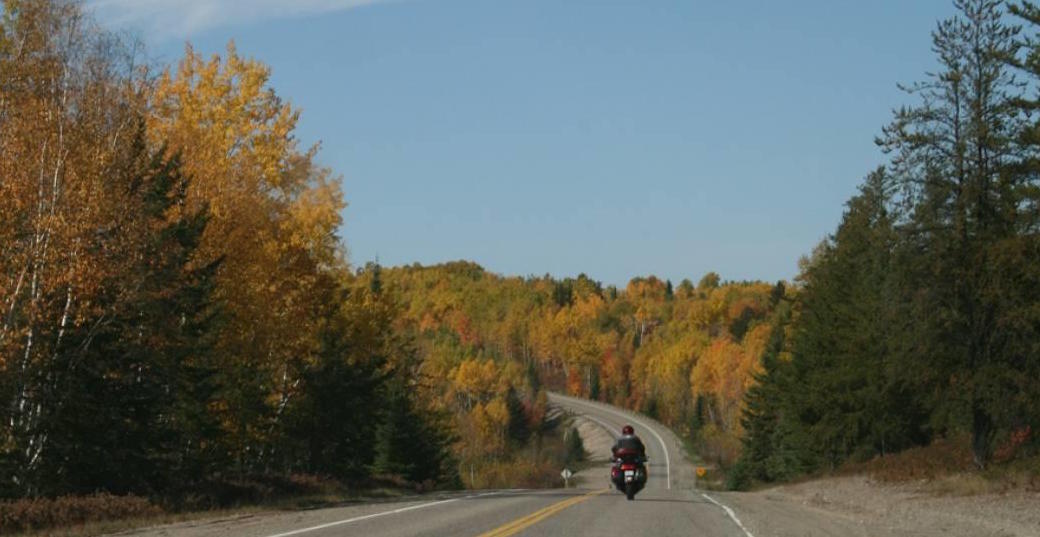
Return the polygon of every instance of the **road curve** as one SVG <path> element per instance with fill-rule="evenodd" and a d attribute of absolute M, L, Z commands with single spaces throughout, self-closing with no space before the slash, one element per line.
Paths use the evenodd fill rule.
<path fill-rule="evenodd" d="M 623 423 L 631 423 L 646 445 L 650 461 L 648 486 L 632 501 L 627 501 L 623 495 L 608 488 L 607 465 L 585 470 L 591 476 L 580 489 L 476 491 L 416 497 L 305 511 L 256 514 L 222 520 L 185 523 L 136 531 L 130 534 L 148 537 L 282 537 L 385 536 L 389 537 L 442 536 L 505 537 L 511 535 L 538 536 L 561 535 L 638 535 L 726 537 L 750 537 L 722 505 L 715 503 L 695 488 L 693 469 L 684 460 L 678 439 L 666 428 L 647 418 L 607 405 L 551 394 L 551 403 L 573 414 L 584 416 L 616 435 Z"/>

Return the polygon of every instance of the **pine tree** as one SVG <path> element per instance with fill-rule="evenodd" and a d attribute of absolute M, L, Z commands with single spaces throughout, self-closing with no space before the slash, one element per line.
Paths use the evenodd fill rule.
<path fill-rule="evenodd" d="M 900 110 L 879 141 L 885 150 L 894 153 L 890 176 L 899 193 L 901 244 L 911 274 L 905 284 L 921 290 L 913 295 L 909 318 L 914 319 L 914 342 L 908 349 L 920 359 L 908 362 L 906 372 L 922 381 L 936 397 L 931 402 L 934 426 L 940 431 L 965 428 L 971 432 L 975 463 L 981 467 L 988 462 L 996 436 L 1007 427 L 1007 403 L 1017 392 L 1008 381 L 1018 376 L 1016 362 L 1000 324 L 1006 310 L 999 297 L 1006 295 L 1001 280 L 1004 272 L 998 247 L 1013 236 L 1021 199 L 1015 196 L 1015 175 L 1007 172 L 1019 158 L 1015 138 L 1021 130 L 1019 110 L 1015 106 L 1021 87 L 1011 75 L 1009 64 L 1018 54 L 1017 28 L 1007 24 L 999 0 L 956 0 L 959 15 L 940 23 L 932 38 L 941 69 L 927 81 L 908 88 L 921 97 L 921 104 Z"/>

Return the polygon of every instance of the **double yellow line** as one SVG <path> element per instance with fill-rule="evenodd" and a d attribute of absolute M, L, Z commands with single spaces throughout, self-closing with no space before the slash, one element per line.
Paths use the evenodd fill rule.
<path fill-rule="evenodd" d="M 537 511 L 480 535 L 479 537 L 505 537 L 513 535 L 567 508 L 590 499 L 595 496 L 602 494 L 610 489 L 602 489 L 579 496 L 572 497 L 548 506 Z"/>

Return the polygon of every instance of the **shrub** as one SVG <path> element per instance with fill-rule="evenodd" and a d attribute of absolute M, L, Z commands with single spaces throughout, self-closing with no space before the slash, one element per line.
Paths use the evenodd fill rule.
<path fill-rule="evenodd" d="M 895 454 L 875 458 L 862 464 L 846 464 L 845 469 L 857 473 L 862 472 L 879 481 L 894 482 L 912 481 L 925 479 L 929 480 L 959 472 L 966 472 L 974 469 L 970 441 L 966 435 L 949 439 L 939 439 L 927 446 L 911 448 Z"/>
<path fill-rule="evenodd" d="M 569 464 L 570 463 L 579 462 L 585 460 L 586 454 L 582 438 L 580 436 L 576 428 L 572 428 L 567 432 L 566 449 L 566 455 L 565 462 Z"/>
<path fill-rule="evenodd" d="M 729 470 L 726 475 L 725 486 L 727 490 L 741 491 L 746 490 L 750 487 L 752 481 L 750 471 L 748 470 L 747 463 L 742 460 L 738 460 Z"/>
<path fill-rule="evenodd" d="M 66 496 L 53 499 L 39 498 L 0 502 L 0 534 L 37 531 L 48 528 L 77 525 L 93 522 L 132 518 L 152 517 L 163 513 L 162 509 L 145 498 L 134 496 L 117 496 L 103 493 L 89 496 Z"/>

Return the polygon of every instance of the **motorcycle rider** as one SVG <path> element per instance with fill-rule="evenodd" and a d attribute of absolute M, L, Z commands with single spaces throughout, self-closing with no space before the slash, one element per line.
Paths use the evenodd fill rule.
<path fill-rule="evenodd" d="M 622 427 L 622 436 L 618 438 L 612 448 L 612 453 L 615 460 L 625 455 L 637 457 L 640 462 L 645 461 L 645 446 L 639 437 L 634 433 L 634 429 L 631 425 L 627 424 Z"/>
<path fill-rule="evenodd" d="M 611 469 L 611 480 L 619 491 L 625 492 L 629 500 L 633 499 L 634 494 L 643 488 L 647 477 L 644 465 L 646 461 L 645 446 L 639 437 L 635 435 L 633 426 L 625 424 L 622 429 L 622 436 L 618 438 L 612 448 L 612 452 L 614 459 L 614 464 Z M 636 475 L 636 481 L 634 485 L 626 486 L 625 477 L 621 469 L 625 462 L 637 464 L 639 469 Z"/>

